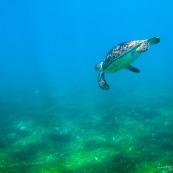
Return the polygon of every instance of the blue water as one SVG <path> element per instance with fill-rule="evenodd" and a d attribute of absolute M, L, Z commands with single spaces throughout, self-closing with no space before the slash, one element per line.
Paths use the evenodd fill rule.
<path fill-rule="evenodd" d="M 115 1 L 111 0 L 105 1 L 78 1 L 45 0 L 15 1 L 8 0 L 0 2 L 0 73 L 1 77 L 0 90 L 0 172 L 22 172 L 31 173 L 36 172 L 40 173 L 45 172 L 73 173 L 84 172 L 105 172 L 154 173 L 173 172 L 173 164 L 172 155 L 173 143 L 172 139 L 173 133 L 173 79 L 173 50 L 172 46 L 173 36 L 173 16 L 172 12 L 173 4 L 172 0 L 164 1 L 153 1 L 149 0 L 141 1 L 134 0 L 128 1 Z M 110 90 L 106 91 L 99 88 L 97 80 L 98 73 L 94 70 L 95 65 L 104 60 L 106 53 L 116 44 L 126 41 L 147 39 L 154 36 L 159 37 L 161 41 L 143 54 L 132 64 L 142 72 L 136 74 L 124 69 L 113 74 L 106 74 L 106 79 L 110 86 Z"/>

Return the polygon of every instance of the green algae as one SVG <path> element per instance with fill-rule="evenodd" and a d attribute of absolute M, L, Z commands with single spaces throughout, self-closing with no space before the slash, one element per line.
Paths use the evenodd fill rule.
<path fill-rule="evenodd" d="M 110 105 L 109 110 L 104 108 L 102 112 L 100 106 L 99 110 L 94 109 L 95 102 L 81 107 L 82 109 L 71 103 L 69 108 L 65 111 L 65 103 L 61 104 L 63 105 L 59 112 L 57 108 L 46 108 L 47 111 L 38 112 L 43 116 L 33 117 L 23 117 L 19 116 L 17 121 L 13 120 L 9 126 L 1 126 L 2 131 L 0 134 L 0 171 L 4 173 L 22 172 L 29 173 L 90 173 L 128 173 L 169 173 L 173 172 L 173 161 L 172 157 L 173 153 L 173 133 L 172 129 L 173 125 L 173 113 L 172 104 L 166 104 L 165 108 L 162 100 L 159 105 L 159 101 L 155 106 L 154 97 L 149 106 L 146 102 L 141 101 L 139 106 L 134 104 L 130 105 L 122 99 L 120 103 L 115 105 Z M 93 111 L 90 111 L 89 107 L 92 107 Z"/>

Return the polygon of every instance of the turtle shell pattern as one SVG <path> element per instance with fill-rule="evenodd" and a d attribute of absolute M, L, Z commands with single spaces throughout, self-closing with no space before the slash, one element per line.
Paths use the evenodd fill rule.
<path fill-rule="evenodd" d="M 135 48 L 135 49 L 140 46 L 140 44 L 144 41 L 140 41 L 140 40 L 138 41 L 134 41 L 121 43 L 117 45 L 107 53 L 106 57 L 103 63 L 103 69 L 106 69 L 109 65 L 110 64 L 114 61 L 118 59 L 124 57 L 122 56 L 129 52 L 133 49 Z"/>

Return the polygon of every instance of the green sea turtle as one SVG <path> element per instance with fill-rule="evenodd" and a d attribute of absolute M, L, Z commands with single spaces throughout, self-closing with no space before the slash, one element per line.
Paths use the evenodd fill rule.
<path fill-rule="evenodd" d="M 140 70 L 130 65 L 133 62 L 144 52 L 148 50 L 151 46 L 160 42 L 160 39 L 156 37 L 154 37 L 144 40 L 139 40 L 121 43 L 117 45 L 112 49 L 108 52 L 103 62 L 101 62 L 95 66 L 95 70 L 99 71 L 98 78 L 99 87 L 105 90 L 107 90 L 110 88 L 108 84 L 106 82 L 104 75 L 106 73 L 113 73 L 118 71 L 122 69 L 123 68 L 127 69 L 133 72 L 139 73 L 140 71 Z"/>

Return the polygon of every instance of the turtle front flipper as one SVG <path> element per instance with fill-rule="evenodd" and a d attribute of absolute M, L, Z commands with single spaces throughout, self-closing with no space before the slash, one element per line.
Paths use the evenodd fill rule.
<path fill-rule="evenodd" d="M 140 72 L 140 70 L 130 65 L 129 65 L 126 67 L 124 68 L 133 72 L 138 73 Z"/>
<path fill-rule="evenodd" d="M 104 77 L 104 72 L 100 72 L 98 75 L 98 77 L 99 87 L 103 89 L 104 90 L 109 90 L 110 87 L 109 86 L 106 82 L 105 78 Z"/>

